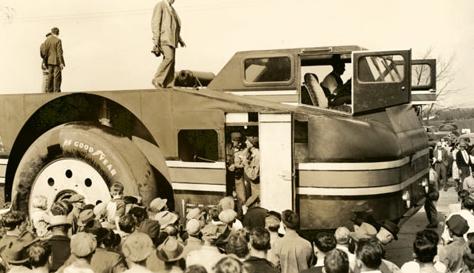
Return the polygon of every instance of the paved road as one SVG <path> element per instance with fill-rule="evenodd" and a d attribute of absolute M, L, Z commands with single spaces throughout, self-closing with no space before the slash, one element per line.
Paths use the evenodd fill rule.
<path fill-rule="evenodd" d="M 422 209 L 406 222 L 402 227 L 398 236 L 398 241 L 391 242 L 386 248 L 386 255 L 387 259 L 392 261 L 400 266 L 406 262 L 412 260 L 412 246 L 416 232 L 424 229 L 428 222 L 426 218 L 425 211 Z M 453 187 L 450 187 L 447 192 L 441 191 L 440 194 L 440 198 L 437 204 L 437 208 L 439 212 L 439 221 L 444 223 L 444 219 L 448 212 L 448 205 L 450 204 L 457 203 L 457 193 L 455 192 Z M 440 235 L 442 227 L 440 226 L 438 231 Z"/>

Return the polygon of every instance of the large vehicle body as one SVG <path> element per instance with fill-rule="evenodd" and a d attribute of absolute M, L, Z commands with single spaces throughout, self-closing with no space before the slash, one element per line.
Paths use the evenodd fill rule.
<path fill-rule="evenodd" d="M 260 196 L 262 206 L 274 210 L 295 209 L 301 217 L 301 228 L 305 230 L 327 229 L 350 224 L 351 211 L 369 206 L 377 220 L 388 219 L 399 222 L 416 212 L 424 201 L 428 172 L 428 140 L 411 102 L 415 99 L 411 91 L 411 58 L 409 50 L 372 52 L 354 46 L 237 52 L 206 88 L 177 87 L 172 90 L 132 90 L 70 93 L 5 95 L 0 96 L 0 135 L 9 154 L 5 178 L 5 196 L 15 208 L 28 211 L 30 197 L 40 194 L 45 195 L 50 203 L 78 191 L 86 196 L 87 203 L 110 199 L 106 186 L 113 181 L 122 181 L 127 195 L 141 195 L 145 204 L 157 196 L 165 196 L 177 211 L 183 211 L 187 204 L 214 204 L 231 191 L 225 162 L 227 145 L 231 131 L 252 129 L 259 134 L 261 155 Z M 311 70 L 321 79 L 330 71 L 328 67 L 334 55 L 352 66 L 352 104 L 341 110 L 322 108 L 308 103 L 302 80 L 303 74 Z"/>

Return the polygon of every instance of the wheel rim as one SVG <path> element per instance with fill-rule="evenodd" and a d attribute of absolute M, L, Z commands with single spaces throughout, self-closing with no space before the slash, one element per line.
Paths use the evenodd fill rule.
<path fill-rule="evenodd" d="M 62 158 L 51 162 L 40 171 L 36 177 L 31 189 L 28 205 L 30 215 L 33 210 L 31 200 L 36 196 L 42 195 L 46 197 L 48 202 L 48 208 L 57 200 L 62 199 L 66 196 L 76 193 L 82 194 L 85 198 L 85 204 L 95 204 L 99 199 L 103 202 L 110 200 L 110 195 L 107 184 L 99 172 L 93 167 L 84 161 L 73 158 Z"/>

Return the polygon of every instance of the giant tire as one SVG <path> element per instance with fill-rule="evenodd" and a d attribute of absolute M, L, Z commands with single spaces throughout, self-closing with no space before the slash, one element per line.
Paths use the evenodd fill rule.
<path fill-rule="evenodd" d="M 77 123 L 69 123 L 51 129 L 42 135 L 31 145 L 23 156 L 19 164 L 14 178 L 12 190 L 12 201 L 14 208 L 27 212 L 29 208 L 30 199 L 37 195 L 45 195 L 48 199 L 48 206 L 66 193 L 78 192 L 84 195 L 87 203 L 94 203 L 98 200 L 106 201 L 110 197 L 107 186 L 116 181 L 121 182 L 124 186 L 125 195 L 141 196 L 144 204 L 148 204 L 158 194 L 154 172 L 147 159 L 129 138 L 118 134 L 108 127 L 96 125 Z M 89 176 L 96 177 L 91 180 Z"/>

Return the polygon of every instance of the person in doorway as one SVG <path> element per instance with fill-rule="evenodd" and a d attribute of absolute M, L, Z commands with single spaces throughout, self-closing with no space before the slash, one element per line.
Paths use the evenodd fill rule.
<path fill-rule="evenodd" d="M 51 29 L 51 33 L 40 47 L 40 53 L 44 63 L 48 71 L 48 79 L 45 84 L 46 90 L 47 93 L 56 92 L 61 92 L 62 71 L 65 66 L 62 44 L 61 40 L 58 38 L 59 34 L 59 29 L 55 27 Z"/>
<path fill-rule="evenodd" d="M 250 205 L 251 206 L 260 196 L 260 158 L 259 141 L 257 136 L 248 136 L 246 142 L 247 149 L 246 150 L 246 158 L 244 161 L 244 179 L 246 184 L 247 192 L 250 187 L 250 194 L 243 207 L 244 214 Z"/>
<path fill-rule="evenodd" d="M 174 80 L 175 68 L 175 51 L 179 44 L 180 46 L 185 47 L 186 45 L 180 35 L 181 23 L 178 15 L 172 5 L 176 0 L 162 0 L 156 4 L 153 13 L 151 23 L 154 46 L 152 52 L 157 56 L 163 55 L 163 59 L 158 69 L 152 82 L 156 88 L 170 88 Z"/>
<path fill-rule="evenodd" d="M 227 144 L 226 155 L 227 159 L 226 163 L 229 177 L 229 182 L 234 184 L 234 190 L 239 204 L 244 204 L 247 198 L 246 194 L 243 174 L 244 172 L 244 161 L 245 157 L 243 141 L 243 137 L 242 133 L 238 132 L 231 132 L 231 143 Z"/>

